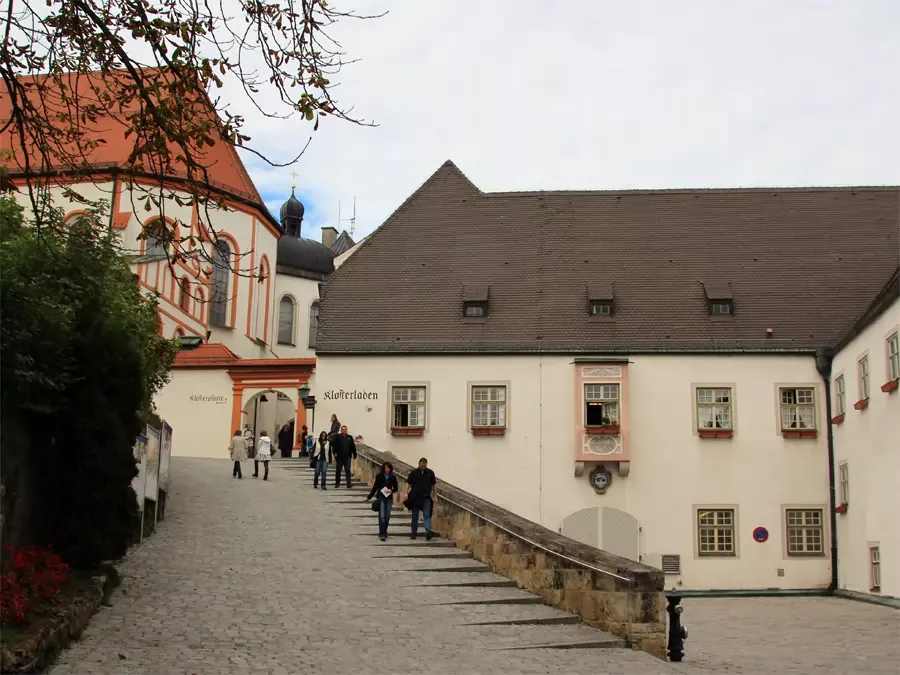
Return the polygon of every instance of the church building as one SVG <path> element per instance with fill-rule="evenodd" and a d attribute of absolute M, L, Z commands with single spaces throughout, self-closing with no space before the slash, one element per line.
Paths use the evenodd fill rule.
<path fill-rule="evenodd" d="M 335 257 L 348 257 L 355 244 L 349 234 L 328 226 L 322 229 L 322 242 L 303 236 L 304 206 L 292 192 L 276 220 L 269 212 L 234 147 L 220 138 L 197 154 L 208 172 L 211 195 L 219 203 L 198 207 L 182 187 L 186 176 L 175 167 L 168 176 L 145 173 L 127 163 L 135 139 L 127 137 L 125 124 L 117 117 L 99 115 L 89 130 L 89 136 L 103 139 L 87 156 L 89 170 L 70 171 L 65 167 L 42 167 L 54 205 L 64 210 L 66 221 L 83 213 L 84 205 L 65 196 L 64 189 L 72 188 L 88 201 L 106 200 L 110 208 L 109 227 L 120 235 L 123 248 L 132 255 L 136 282 L 159 302 L 160 330 L 165 337 L 180 338 L 185 348 L 177 355 L 169 383 L 155 400 L 159 413 L 174 430 L 172 455 L 223 457 L 233 431 L 246 425 L 275 437 L 285 423 L 296 432 L 314 416 L 319 285 L 335 270 Z M 14 151 L 7 169 L 14 185 L 24 186 L 26 176 L 12 129 L 0 141 L 0 147 Z M 103 83 L 96 77 L 72 77 L 69 85 L 88 101 Z M 165 195 L 163 216 L 157 208 L 145 210 L 142 197 L 161 192 Z M 171 242 L 173 238 L 184 242 L 185 260 L 174 259 Z M 26 190 L 20 188 L 17 197 L 26 208 L 30 206 Z M 0 109 L 0 118 L 9 117 L 9 111 Z"/>

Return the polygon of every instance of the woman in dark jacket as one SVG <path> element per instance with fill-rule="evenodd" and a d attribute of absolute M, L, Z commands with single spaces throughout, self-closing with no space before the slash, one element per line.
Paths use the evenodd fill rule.
<path fill-rule="evenodd" d="M 331 414 L 331 426 L 329 434 L 329 440 L 333 442 L 335 436 L 339 435 L 341 424 L 336 414 Z"/>
<path fill-rule="evenodd" d="M 393 496 L 398 490 L 398 483 L 393 471 L 393 465 L 389 462 L 385 462 L 380 473 L 376 477 L 371 491 L 365 501 L 369 501 L 375 496 L 377 500 L 379 519 L 379 541 L 385 541 L 387 537 L 387 532 L 392 506 Z"/>

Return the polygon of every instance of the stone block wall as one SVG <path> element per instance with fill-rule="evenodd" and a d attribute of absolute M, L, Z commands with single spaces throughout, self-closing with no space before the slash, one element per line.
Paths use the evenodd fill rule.
<path fill-rule="evenodd" d="M 438 475 L 438 500 L 433 513 L 433 529 L 460 548 L 471 552 L 474 558 L 489 565 L 494 572 L 516 581 L 519 587 L 539 595 L 547 604 L 579 615 L 586 624 L 624 638 L 634 647 L 665 660 L 665 615 L 664 578 L 662 571 L 585 545 L 525 519 L 440 480 Z M 383 462 L 390 460 L 399 479 L 404 479 L 415 468 L 389 455 L 358 442 L 358 457 L 352 465 L 355 476 L 371 485 Z M 399 505 L 400 494 L 394 496 Z"/>

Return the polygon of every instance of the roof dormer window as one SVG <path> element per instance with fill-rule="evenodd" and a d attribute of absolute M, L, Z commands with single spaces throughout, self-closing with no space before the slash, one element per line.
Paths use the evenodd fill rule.
<path fill-rule="evenodd" d="M 487 316 L 488 312 L 489 288 L 488 284 L 467 284 L 464 286 L 463 299 L 463 315 L 467 318 L 482 318 Z"/>
<path fill-rule="evenodd" d="M 709 315 L 723 317 L 732 316 L 734 312 L 734 306 L 732 293 L 728 282 L 711 281 L 703 283 L 708 306 Z"/>
<path fill-rule="evenodd" d="M 614 309 L 614 297 L 612 284 L 604 282 L 589 282 L 587 290 L 588 294 L 589 312 L 591 316 L 602 317 L 607 317 L 612 316 Z"/>

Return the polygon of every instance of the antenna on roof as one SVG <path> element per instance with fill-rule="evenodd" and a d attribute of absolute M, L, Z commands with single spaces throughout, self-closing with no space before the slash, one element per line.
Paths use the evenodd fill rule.
<path fill-rule="evenodd" d="M 338 215 L 338 223 L 340 228 L 342 222 L 350 222 L 349 232 L 352 239 L 355 235 L 356 211 L 356 197 L 354 197 L 353 204 L 353 210 L 352 215 L 349 219 L 343 220 L 341 218 L 341 203 L 339 200 Z"/>

